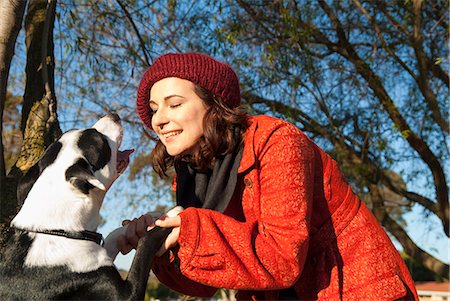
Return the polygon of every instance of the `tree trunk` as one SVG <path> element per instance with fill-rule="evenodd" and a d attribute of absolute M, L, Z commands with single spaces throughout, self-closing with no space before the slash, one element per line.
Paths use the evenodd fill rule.
<path fill-rule="evenodd" d="M 56 114 L 56 100 L 54 92 L 54 65 L 53 42 L 53 28 L 55 13 L 56 1 L 36 0 L 31 0 L 28 6 L 27 12 L 25 20 L 27 53 L 26 80 L 21 126 L 23 133 L 24 139 L 18 161 L 10 173 L 19 179 L 40 157 L 46 148 L 55 138 L 61 134 Z"/>
<path fill-rule="evenodd" d="M 14 54 L 14 49 L 17 37 L 21 27 L 24 12 L 26 4 L 26 0 L 0 0 L 0 81 L 0 197 L 0 246 L 3 245 L 6 235 L 2 235 L 5 230 L 5 218 L 14 212 L 15 206 L 10 206 L 11 204 L 6 196 L 12 193 L 15 195 L 15 191 L 10 189 L 9 181 L 6 177 L 6 173 L 3 144 L 3 113 L 6 99 L 7 85 L 11 61 Z"/>
<path fill-rule="evenodd" d="M 27 55 L 26 76 L 26 83 L 22 113 L 22 120 L 21 127 L 24 137 L 18 160 L 11 170 L 8 176 L 9 181 L 8 190 L 3 196 L 7 204 L 14 209 L 12 215 L 16 213 L 18 208 L 16 193 L 17 182 L 22 176 L 40 157 L 48 145 L 56 139 L 61 133 L 56 113 L 56 100 L 54 92 L 54 76 L 53 31 L 56 5 L 56 1 L 30 0 L 25 20 Z M 7 218 L 4 223 L 8 224 L 9 220 Z"/>

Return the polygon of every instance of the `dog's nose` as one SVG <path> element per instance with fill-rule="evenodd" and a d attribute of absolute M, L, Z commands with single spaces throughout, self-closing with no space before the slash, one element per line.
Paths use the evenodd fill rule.
<path fill-rule="evenodd" d="M 108 116 L 115 122 L 119 122 L 121 120 L 119 115 L 116 113 L 109 113 Z"/>

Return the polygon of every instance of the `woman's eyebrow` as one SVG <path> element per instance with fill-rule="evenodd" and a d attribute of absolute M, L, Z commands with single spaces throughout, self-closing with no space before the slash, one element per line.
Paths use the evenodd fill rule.
<path fill-rule="evenodd" d="M 170 95 L 163 98 L 165 99 L 162 100 L 166 101 L 174 97 L 184 98 L 183 99 L 186 97 L 176 94 L 172 94 L 174 95 Z M 149 101 L 150 105 L 152 103 L 157 104 L 157 102 L 151 99 Z"/>
<path fill-rule="evenodd" d="M 165 102 L 166 101 L 171 98 L 175 97 L 186 98 L 180 95 L 174 94 L 172 95 L 171 95 L 164 97 Z"/>

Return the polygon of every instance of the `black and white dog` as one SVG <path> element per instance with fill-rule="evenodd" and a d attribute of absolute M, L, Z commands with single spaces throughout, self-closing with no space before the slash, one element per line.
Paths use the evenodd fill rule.
<path fill-rule="evenodd" d="M 12 236 L 0 261 L 0 300 L 92 299 L 101 300 L 132 300 L 143 299 L 148 278 L 154 256 L 170 231 L 156 227 L 140 240 L 127 280 L 123 280 L 113 263 L 116 254 L 114 238 L 105 242 L 113 250 L 108 250 L 101 246 L 102 235 L 96 232 L 99 221 L 99 211 L 106 192 L 128 165 L 131 150 L 119 151 L 123 131 L 119 116 L 114 113 L 101 119 L 91 128 L 67 131 L 46 150 L 39 162 L 30 169 L 19 184 L 18 191 L 18 201 L 24 204 L 11 223 Z"/>

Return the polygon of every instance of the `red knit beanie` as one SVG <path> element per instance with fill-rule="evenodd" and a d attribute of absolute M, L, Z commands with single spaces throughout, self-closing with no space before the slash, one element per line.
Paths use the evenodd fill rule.
<path fill-rule="evenodd" d="M 169 53 L 160 57 L 148 68 L 140 82 L 137 95 L 137 111 L 143 123 L 151 129 L 151 116 L 149 104 L 150 90 L 155 83 L 160 80 L 169 77 L 175 77 L 188 80 L 201 87 L 207 90 L 214 95 L 220 96 L 228 107 L 233 108 L 239 106 L 241 100 L 240 95 L 239 81 L 236 74 L 229 65 L 218 61 L 209 56 L 198 53 Z"/>

